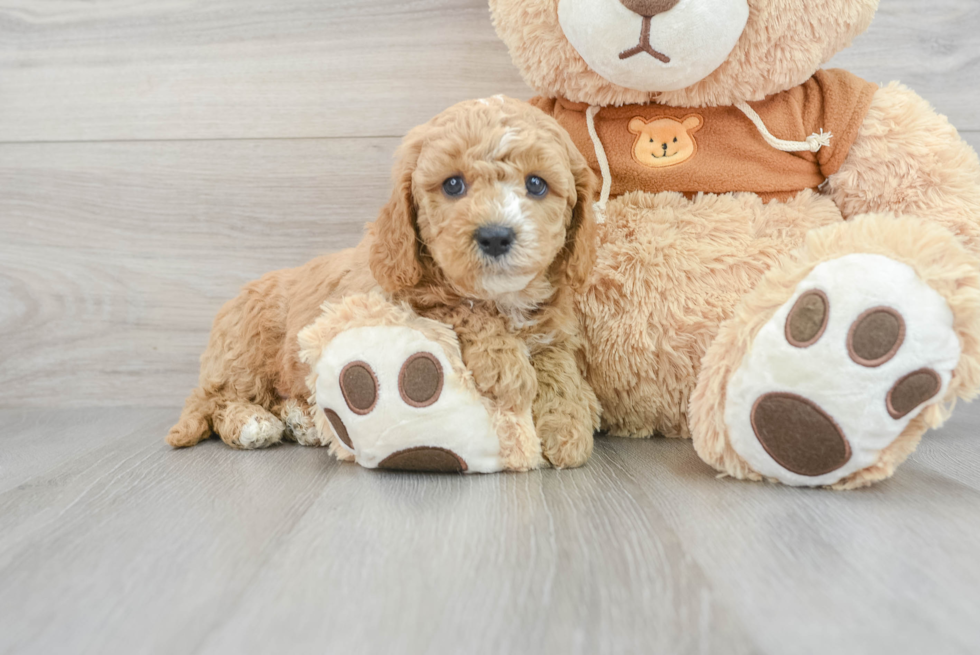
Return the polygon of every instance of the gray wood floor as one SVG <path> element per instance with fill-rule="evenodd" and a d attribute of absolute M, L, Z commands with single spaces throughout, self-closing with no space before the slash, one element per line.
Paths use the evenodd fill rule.
<path fill-rule="evenodd" d="M 215 310 L 248 279 L 354 243 L 387 196 L 390 158 L 401 134 L 457 100 L 500 93 L 531 96 L 491 29 L 485 0 L 88 0 L 0 0 L 0 653 L 774 653 L 979 653 L 980 639 L 980 406 L 964 407 L 945 428 L 932 434 L 895 478 L 870 490 L 839 494 L 718 480 L 685 442 L 603 440 L 584 470 L 466 478 L 370 472 L 335 462 L 322 450 L 286 446 L 246 454 L 212 443 L 173 453 L 161 441 L 195 375 Z M 901 79 L 935 104 L 975 147 L 980 146 L 980 1 L 883 0 L 875 26 L 832 62 L 876 82 Z"/>
<path fill-rule="evenodd" d="M 980 531 L 980 441 L 976 431 L 980 405 L 962 410 L 943 431 L 932 434 L 895 478 L 869 490 L 841 494 L 716 479 L 685 441 L 600 439 L 594 459 L 582 470 L 463 477 L 375 472 L 335 461 L 323 450 L 284 445 L 265 452 L 236 452 L 213 440 L 189 451 L 170 451 L 160 440 L 177 409 L 0 410 L 0 652 L 9 653 L 733 653 L 976 653 L 980 644 Z"/>

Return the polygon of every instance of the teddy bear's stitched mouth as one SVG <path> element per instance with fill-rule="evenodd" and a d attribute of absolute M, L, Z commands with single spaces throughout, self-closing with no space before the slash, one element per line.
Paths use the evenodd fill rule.
<path fill-rule="evenodd" d="M 650 43 L 650 37 L 652 16 L 644 16 L 642 26 L 640 38 L 638 45 L 622 52 L 619 57 L 622 61 L 643 53 L 647 53 L 655 58 L 665 64 L 669 64 L 671 60 L 668 56 L 655 50 Z"/>

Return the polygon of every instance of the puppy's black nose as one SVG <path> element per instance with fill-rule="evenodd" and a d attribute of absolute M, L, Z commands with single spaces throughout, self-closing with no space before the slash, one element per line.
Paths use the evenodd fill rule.
<path fill-rule="evenodd" d="M 492 257 L 500 257 L 506 254 L 511 248 L 516 238 L 516 233 L 512 228 L 500 225 L 489 225 L 478 228 L 475 233 L 474 238 L 483 253 Z"/>

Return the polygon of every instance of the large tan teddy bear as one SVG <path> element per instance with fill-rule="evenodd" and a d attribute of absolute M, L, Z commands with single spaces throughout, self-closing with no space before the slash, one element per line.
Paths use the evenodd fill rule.
<path fill-rule="evenodd" d="M 915 448 L 923 433 L 949 416 L 955 398 L 972 398 L 980 385 L 980 162 L 947 121 L 909 89 L 897 83 L 879 87 L 842 70 L 821 70 L 821 66 L 870 25 L 878 0 L 489 0 L 495 25 L 528 83 L 542 95 L 531 101 L 565 126 L 601 181 L 598 267 L 578 305 L 587 326 L 589 378 L 602 404 L 604 426 L 611 435 L 689 437 L 705 462 L 732 477 L 807 486 L 860 487 L 890 476 Z"/>

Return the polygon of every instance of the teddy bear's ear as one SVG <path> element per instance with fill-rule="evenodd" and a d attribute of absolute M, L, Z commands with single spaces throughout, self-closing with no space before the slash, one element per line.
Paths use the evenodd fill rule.
<path fill-rule="evenodd" d="M 424 125 L 411 131 L 405 139 L 398 151 L 398 160 L 393 172 L 394 187 L 390 199 L 370 229 L 372 240 L 369 257 L 369 266 L 376 281 L 389 293 L 415 286 L 422 277 L 422 268 L 419 255 L 419 237 L 417 232 L 416 205 L 412 192 L 412 177 L 422 148 Z"/>
<path fill-rule="evenodd" d="M 647 125 L 645 121 L 640 117 L 634 117 L 630 122 L 628 126 L 629 131 L 634 134 L 642 134 Z"/>
<path fill-rule="evenodd" d="M 685 129 L 690 133 L 699 130 L 703 125 L 703 118 L 699 115 L 694 114 L 687 116 L 683 119 L 682 123 Z"/>

